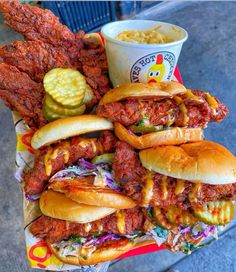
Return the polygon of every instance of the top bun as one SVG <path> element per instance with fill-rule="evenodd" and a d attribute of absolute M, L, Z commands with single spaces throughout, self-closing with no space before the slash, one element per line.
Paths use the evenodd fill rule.
<path fill-rule="evenodd" d="M 133 98 L 145 98 L 166 97 L 171 97 L 178 94 L 186 92 L 186 88 L 181 84 L 177 82 L 171 81 L 167 82 L 147 83 L 129 83 L 116 88 L 109 91 L 103 96 L 99 103 L 99 105 L 103 105 L 109 103 L 118 101 L 132 97 Z"/>
<path fill-rule="evenodd" d="M 49 123 L 44 126 L 35 132 L 31 140 L 31 144 L 34 149 L 38 149 L 43 146 L 48 145 L 55 142 L 59 140 L 66 139 L 66 138 L 78 135 L 95 131 L 105 130 L 109 130 L 113 129 L 112 123 L 104 118 L 93 115 L 82 115 L 80 116 L 76 116 L 59 119 L 55 121 Z"/>
<path fill-rule="evenodd" d="M 43 192 L 40 197 L 40 208 L 43 214 L 50 217 L 58 219 L 70 221 L 80 223 L 87 223 L 95 221 L 113 213 L 117 210 L 116 209 L 103 207 L 91 206 L 83 204 L 79 204 L 71 199 L 66 197 L 64 194 L 52 191 L 53 190 L 49 190 Z"/>
<path fill-rule="evenodd" d="M 198 141 L 200 142 L 184 144 L 177 146 L 169 146 L 147 149 L 140 152 L 139 155 L 142 165 L 149 170 L 151 170 L 161 174 L 175 178 L 182 179 L 194 182 L 198 182 L 215 185 L 233 183 L 236 181 L 236 157 L 224 147 L 217 143 L 206 141 Z"/>

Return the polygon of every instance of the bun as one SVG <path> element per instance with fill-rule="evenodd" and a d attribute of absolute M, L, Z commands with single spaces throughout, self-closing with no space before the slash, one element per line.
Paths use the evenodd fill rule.
<path fill-rule="evenodd" d="M 58 249 L 52 246 L 52 244 L 48 243 L 49 246 L 51 250 L 56 256 L 56 257 L 64 263 L 76 265 L 93 265 L 102 262 L 104 262 L 115 259 L 126 252 L 133 248 L 134 246 L 129 239 L 125 238 L 126 239 L 116 240 L 111 240 L 107 246 L 104 246 L 100 248 L 98 248 L 91 254 L 83 258 L 82 254 L 77 257 L 73 256 L 74 257 L 71 256 L 63 257 L 58 254 Z"/>
<path fill-rule="evenodd" d="M 117 210 L 110 208 L 108 208 L 79 204 L 68 198 L 63 194 L 49 190 L 48 191 L 44 191 L 41 195 L 39 203 L 40 204 L 40 208 L 43 214 L 49 216 L 53 218 L 70 221 L 80 223 L 87 223 L 95 221 L 115 212 Z"/>
<path fill-rule="evenodd" d="M 122 100 L 128 98 L 132 97 L 133 98 L 144 98 L 167 97 L 171 97 L 178 94 L 186 92 L 186 88 L 181 84 L 177 82 L 171 81 L 167 82 L 149 83 L 129 83 L 116 88 L 109 91 L 103 96 L 99 103 L 99 105 L 103 105 L 108 103 Z"/>
<path fill-rule="evenodd" d="M 132 146 L 137 149 L 144 149 L 156 146 L 165 145 L 177 145 L 182 144 L 188 142 L 194 142 L 198 141 L 203 140 L 203 132 L 201 128 L 181 128 L 177 127 L 166 130 L 155 132 L 150 133 L 139 136 L 130 133 L 124 126 L 119 123 L 114 123 L 114 130 L 117 137 L 122 141 L 126 142 Z"/>
<path fill-rule="evenodd" d="M 151 170 L 164 175 L 176 178 L 190 181 L 216 185 L 223 184 L 234 183 L 236 180 L 236 159 L 234 155 L 224 147 L 217 143 L 206 141 L 200 141 L 200 142 L 184 144 L 179 146 L 169 146 L 153 148 L 140 151 L 139 155 L 142 165 L 149 170 Z"/>
<path fill-rule="evenodd" d="M 101 187 L 88 184 L 79 181 L 79 179 L 75 179 L 71 180 L 63 180 L 59 182 L 54 182 L 48 187 L 54 190 L 65 194 L 65 196 L 69 198 L 78 203 L 82 203 L 84 204 L 105 207 L 109 208 L 122 209 L 127 209 L 135 207 L 136 203 L 130 198 L 120 193 L 117 193 L 110 189 L 106 187 Z"/>
<path fill-rule="evenodd" d="M 100 46 L 104 46 L 101 36 L 97 33 L 86 33 L 83 37 L 83 39 L 85 43 L 91 45 L 89 44 Z"/>
<path fill-rule="evenodd" d="M 105 130 L 109 130 L 113 129 L 112 123 L 104 118 L 93 115 L 83 115 L 79 116 L 76 116 L 59 119 L 55 121 L 49 123 L 44 126 L 35 132 L 31 140 L 31 144 L 34 149 L 37 149 L 43 146 L 48 145 L 55 142 L 59 140 L 65 139 L 69 137 L 95 131 Z"/>
<path fill-rule="evenodd" d="M 138 242 L 137 240 L 133 242 L 130 241 L 130 239 L 124 238 L 120 240 L 111 240 L 107 246 L 104 246 L 100 248 L 98 248 L 90 255 L 85 258 L 82 257 L 82 255 L 77 257 L 67 256 L 69 257 L 61 257 L 58 253 L 58 249 L 53 246 L 52 244 L 48 243 L 49 246 L 54 255 L 64 263 L 76 265 L 80 266 L 83 265 L 91 265 L 116 259 L 123 254 L 131 250 L 132 249 L 140 247 L 146 245 L 155 243 L 155 241 L 151 240 Z"/>

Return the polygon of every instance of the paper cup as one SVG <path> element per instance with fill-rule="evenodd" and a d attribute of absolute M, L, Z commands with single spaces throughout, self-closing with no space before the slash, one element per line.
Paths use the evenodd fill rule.
<path fill-rule="evenodd" d="M 182 28 L 172 24 L 155 21 L 145 20 L 127 20 L 125 21 L 119 21 L 106 24 L 101 31 L 105 41 L 105 45 L 108 63 L 109 73 L 110 78 L 114 87 L 122 85 L 129 82 L 147 82 L 170 81 L 177 63 L 183 43 L 187 40 L 188 36 L 187 32 Z M 116 36 L 123 31 L 128 30 L 149 30 L 158 25 L 160 25 L 159 31 L 168 37 L 172 38 L 174 41 L 169 43 L 159 44 L 140 44 L 121 41 L 116 39 Z"/>

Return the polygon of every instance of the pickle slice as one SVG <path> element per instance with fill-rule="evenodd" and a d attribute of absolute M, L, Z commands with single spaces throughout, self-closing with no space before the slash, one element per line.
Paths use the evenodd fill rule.
<path fill-rule="evenodd" d="M 170 206 L 166 211 L 165 215 L 169 222 L 175 225 L 179 225 L 188 226 L 194 225 L 198 220 L 187 210 L 183 210 L 179 208 L 174 206 Z"/>
<path fill-rule="evenodd" d="M 94 157 L 91 162 L 94 164 L 105 163 L 113 163 L 114 161 L 114 153 L 107 153 L 103 154 L 99 156 Z"/>
<path fill-rule="evenodd" d="M 153 214 L 154 218 L 156 221 L 157 225 L 158 225 L 164 228 L 169 229 L 173 228 L 173 225 L 168 222 L 168 221 L 159 207 L 155 206 L 153 209 Z"/>
<path fill-rule="evenodd" d="M 234 204 L 232 201 L 220 200 L 218 201 L 214 201 L 206 203 L 204 203 L 204 205 L 200 207 L 193 207 L 193 211 L 195 216 L 200 220 L 205 223 L 209 225 L 223 225 L 228 223 L 233 219 L 234 215 Z"/>
<path fill-rule="evenodd" d="M 146 133 L 155 132 L 163 130 L 163 126 L 159 125 L 161 126 L 140 126 L 133 125 L 129 126 L 129 128 L 132 132 L 137 133 Z"/>
<path fill-rule="evenodd" d="M 67 68 L 56 68 L 49 71 L 45 76 L 43 81 L 45 90 L 55 101 L 63 105 L 63 106 L 67 106 L 72 107 L 80 105 L 83 101 L 87 85 L 84 77 L 79 71 Z"/>
<path fill-rule="evenodd" d="M 89 85 L 86 84 L 86 88 L 84 97 L 83 102 L 84 104 L 88 103 L 93 99 L 94 95 L 92 90 Z"/>
<path fill-rule="evenodd" d="M 65 113 L 67 114 L 60 114 L 54 111 L 45 104 L 44 104 L 43 108 L 43 112 L 45 117 L 48 121 L 52 121 L 57 119 L 62 118 L 69 116 L 74 116 L 83 114 L 84 110 L 85 112 L 86 107 L 85 105 L 79 106 L 81 107 L 74 109 L 76 110 L 66 109 Z"/>
<path fill-rule="evenodd" d="M 58 115 L 66 116 L 70 116 L 79 115 L 83 114 L 86 109 L 86 107 L 87 106 L 83 105 L 76 107 L 72 108 L 68 108 L 64 107 L 55 101 L 55 99 L 54 101 L 50 95 L 46 94 L 45 101 L 45 103 L 49 111 L 53 112 Z"/>
<path fill-rule="evenodd" d="M 54 112 L 49 108 L 48 107 L 45 103 L 43 106 L 43 111 L 45 118 L 49 121 L 53 121 L 60 118 L 62 118 L 65 116 L 56 113 Z"/>

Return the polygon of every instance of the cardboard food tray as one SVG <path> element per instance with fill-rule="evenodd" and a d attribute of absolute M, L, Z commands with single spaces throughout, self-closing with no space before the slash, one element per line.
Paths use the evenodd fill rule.
<path fill-rule="evenodd" d="M 76 269 L 80 268 L 82 272 L 83 271 L 92 272 L 102 272 L 107 270 L 107 263 L 90 266 L 80 267 L 72 265 L 64 264 L 54 256 L 45 242 L 41 240 L 36 238 L 29 232 L 28 228 L 31 222 L 41 215 L 40 209 L 39 208 L 38 201 L 30 202 L 23 196 L 23 208 L 24 222 L 26 246 L 27 256 L 31 267 L 35 268 L 59 271 Z M 23 188 L 22 175 L 23 172 L 33 167 L 34 162 L 34 151 L 31 146 L 30 141 L 31 143 L 32 132 L 25 124 L 20 115 L 16 112 L 12 112 L 15 128 L 17 138 L 16 151 L 16 169 L 15 176 L 19 183 L 24 194 Z M 128 252 L 120 256 L 119 259 L 128 257 L 152 252 L 164 249 L 163 247 L 159 247 L 154 243 L 147 245 L 141 247 L 135 248 Z M 176 68 L 174 73 L 173 80 L 178 81 L 182 83 L 181 75 L 180 74 L 178 68 Z"/>

